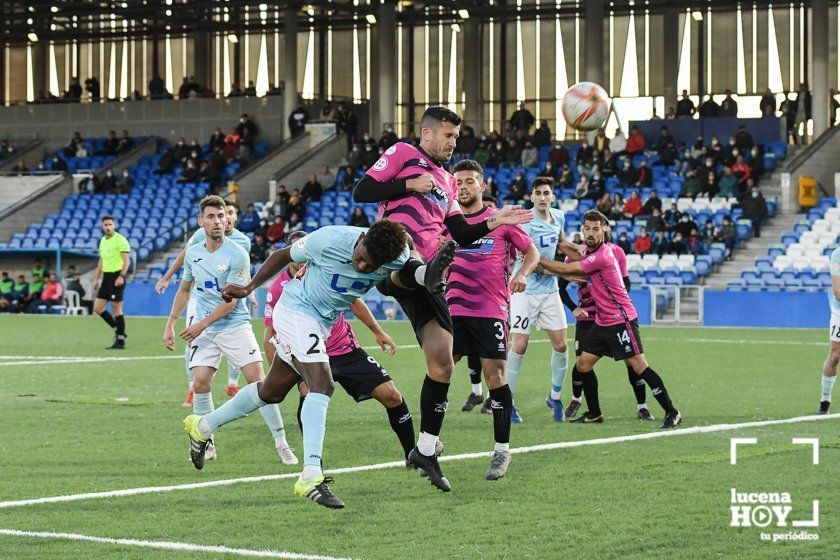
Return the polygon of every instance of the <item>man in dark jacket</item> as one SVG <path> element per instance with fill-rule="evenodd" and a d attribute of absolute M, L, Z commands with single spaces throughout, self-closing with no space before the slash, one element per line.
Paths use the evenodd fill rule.
<path fill-rule="evenodd" d="M 694 115 L 695 111 L 695 106 L 693 102 L 689 97 L 687 90 L 683 90 L 682 94 L 682 98 L 677 102 L 676 111 L 676 117 L 690 117 Z"/>
<path fill-rule="evenodd" d="M 721 101 L 719 116 L 724 117 L 737 117 L 738 111 L 738 107 L 737 103 L 731 96 L 731 90 L 727 89 L 725 92 L 726 96 L 722 102 Z"/>
<path fill-rule="evenodd" d="M 752 221 L 754 233 L 756 237 L 760 237 L 761 227 L 768 214 L 768 210 L 766 202 L 762 194 L 757 186 L 752 186 L 748 192 L 746 192 L 741 200 L 741 205 L 744 212 L 743 217 Z"/>
<path fill-rule="evenodd" d="M 520 102 L 518 105 L 518 109 L 511 115 L 509 121 L 513 129 L 517 131 L 524 131 L 527 135 L 536 122 L 534 116 L 525 106 L 524 102 Z"/>

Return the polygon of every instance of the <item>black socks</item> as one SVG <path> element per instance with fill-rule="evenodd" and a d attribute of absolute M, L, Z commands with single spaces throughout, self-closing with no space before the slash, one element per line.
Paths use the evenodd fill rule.
<path fill-rule="evenodd" d="M 116 330 L 117 324 L 114 318 L 109 311 L 106 310 L 99 314 L 102 319 L 113 329 Z"/>
<path fill-rule="evenodd" d="M 671 401 L 663 381 L 660 376 L 649 367 L 639 376 L 650 386 L 653 395 L 663 409 L 668 414 L 672 414 L 678 412 Z"/>
<path fill-rule="evenodd" d="M 441 430 L 446 410 L 448 405 L 447 398 L 449 383 L 443 383 L 432 380 L 428 375 L 425 378 L 421 391 L 420 404 L 421 414 L 420 431 L 431 435 L 438 436 Z"/>
<path fill-rule="evenodd" d="M 573 380 L 577 374 L 582 381 L 583 387 L 583 392 L 590 416 L 600 416 L 601 412 L 598 395 L 598 381 L 594 369 L 589 372 L 579 372 L 576 366 L 573 370 Z"/>
<path fill-rule="evenodd" d="M 494 436 L 495 443 L 509 443 L 510 438 L 511 420 L 511 415 L 513 408 L 513 398 L 509 385 L 506 384 L 501 387 L 494 389 L 490 389 L 491 408 L 493 416 Z"/>
<path fill-rule="evenodd" d="M 628 380 L 631 385 L 638 405 L 643 405 L 646 401 L 646 397 L 645 380 L 640 376 L 636 374 L 631 366 L 627 365 Z"/>
<path fill-rule="evenodd" d="M 404 400 L 400 404 L 392 408 L 386 408 L 391 428 L 397 436 L 403 449 L 406 459 L 409 453 L 415 447 L 415 437 L 412 417 L 407 405 Z"/>

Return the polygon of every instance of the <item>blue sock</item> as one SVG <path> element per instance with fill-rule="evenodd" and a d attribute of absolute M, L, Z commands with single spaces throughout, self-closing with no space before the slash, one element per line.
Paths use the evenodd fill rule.
<path fill-rule="evenodd" d="M 266 403 L 259 398 L 258 391 L 258 383 L 255 382 L 248 385 L 241 390 L 232 398 L 219 408 L 204 417 L 211 431 L 215 431 L 220 427 L 230 422 L 243 418 L 255 410 L 262 407 L 266 406 Z"/>
<path fill-rule="evenodd" d="M 214 411 L 214 406 L 212 397 L 212 393 L 209 392 L 205 393 L 195 393 L 193 405 L 193 413 L 200 416 L 205 416 Z"/>
<path fill-rule="evenodd" d="M 568 356 L 566 352 L 561 353 L 552 349 L 552 353 L 550 362 L 552 382 L 551 393 L 551 398 L 555 400 L 560 400 L 562 388 L 567 371 L 568 363 Z"/>
<path fill-rule="evenodd" d="M 285 439 L 285 431 L 279 407 L 277 404 L 262 406 L 260 412 L 271 433 L 272 437 Z"/>
<path fill-rule="evenodd" d="M 193 375 L 189 366 L 189 359 L 191 351 L 190 345 L 186 345 L 185 350 L 185 364 L 186 374 L 190 384 L 190 389 L 192 389 Z"/>
<path fill-rule="evenodd" d="M 301 412 L 301 419 L 303 427 L 304 466 L 316 466 L 320 469 L 326 425 L 326 416 L 331 398 L 324 394 L 309 392 L 305 398 Z"/>
<path fill-rule="evenodd" d="M 518 354 L 511 350 L 510 350 L 508 355 L 506 371 L 508 384 L 512 393 L 514 392 L 516 383 L 520 372 L 521 365 L 524 355 Z"/>
<path fill-rule="evenodd" d="M 227 385 L 232 386 L 238 385 L 239 376 L 240 370 L 235 367 L 229 360 L 228 363 L 228 378 Z"/>

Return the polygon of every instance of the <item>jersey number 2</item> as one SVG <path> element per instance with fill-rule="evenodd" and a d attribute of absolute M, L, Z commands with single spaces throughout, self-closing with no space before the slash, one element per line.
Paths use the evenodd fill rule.
<path fill-rule="evenodd" d="M 314 339 L 314 343 L 313 344 L 307 352 L 308 355 L 321 353 L 319 352 L 321 351 L 317 348 L 320 342 L 320 338 L 315 334 L 310 334 L 309 336 Z"/>

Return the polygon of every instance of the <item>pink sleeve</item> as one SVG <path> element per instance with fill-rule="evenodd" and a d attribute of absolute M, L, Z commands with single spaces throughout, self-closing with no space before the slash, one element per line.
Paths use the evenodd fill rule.
<path fill-rule="evenodd" d="M 605 266 L 605 260 L 600 250 L 583 258 L 582 260 L 578 261 L 585 273 L 590 274 L 604 268 Z"/>
<path fill-rule="evenodd" d="M 408 144 L 398 142 L 383 153 L 381 157 L 367 170 L 366 174 L 377 181 L 382 182 L 387 182 L 393 180 L 402 169 L 404 162 L 406 161 Z"/>
<path fill-rule="evenodd" d="M 515 248 L 520 252 L 524 252 L 532 243 L 531 237 L 527 234 L 524 231 L 520 226 L 505 226 L 506 232 L 506 236 Z"/>
<path fill-rule="evenodd" d="M 624 251 L 620 247 L 616 247 L 618 248 L 614 249 L 619 265 L 620 271 L 622 278 L 629 276 L 629 273 L 627 267 L 626 255 Z"/>

